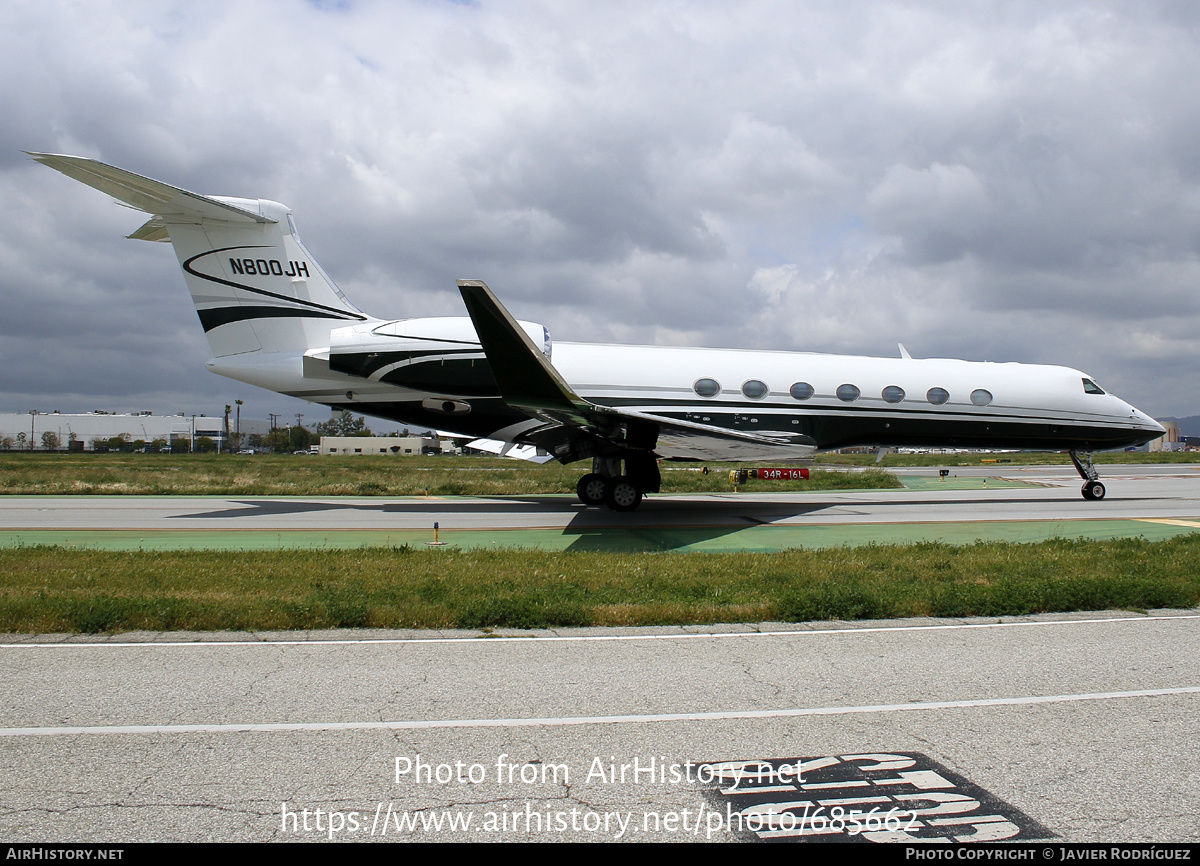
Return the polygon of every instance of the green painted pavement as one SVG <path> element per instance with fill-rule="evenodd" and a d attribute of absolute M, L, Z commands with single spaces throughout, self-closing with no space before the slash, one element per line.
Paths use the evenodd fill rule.
<path fill-rule="evenodd" d="M 965 545 L 979 541 L 1035 542 L 1054 537 L 1101 539 L 1135 537 L 1157 540 L 1200 531 L 1200 520 L 1167 522 L 1148 520 L 1094 520 L 981 522 L 977 523 L 827 524 L 792 526 L 715 527 L 564 530 L 511 530 L 441 531 L 439 538 L 449 548 L 526 548 L 548 550 L 666 551 L 697 552 L 774 551 L 789 548 L 821 548 L 875 544 L 909 544 L 934 541 Z M 108 530 L 75 531 L 33 530 L 25 531 L 0 531 L 0 547 L 51 545 L 108 550 L 188 550 L 351 549 L 361 547 L 424 547 L 433 540 L 430 531 L 312 530 L 278 531 L 256 530 L 229 531 L 189 530 L 140 531 Z"/>
<path fill-rule="evenodd" d="M 919 490 L 967 490 L 1021 488 L 1046 486 L 1024 481 L 1001 478 L 974 476 L 956 477 L 952 475 L 943 480 L 935 476 L 896 475 L 897 479 L 908 489 Z"/>

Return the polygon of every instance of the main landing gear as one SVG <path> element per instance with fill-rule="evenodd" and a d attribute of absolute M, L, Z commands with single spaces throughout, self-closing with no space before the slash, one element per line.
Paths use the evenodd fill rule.
<path fill-rule="evenodd" d="M 1105 495 L 1105 487 L 1099 479 L 1098 473 L 1093 466 L 1091 453 L 1085 453 L 1082 462 L 1074 449 L 1069 454 L 1076 469 L 1084 480 L 1082 488 L 1082 497 L 1088 500 L 1102 500 Z"/>
<path fill-rule="evenodd" d="M 624 460 L 611 458 L 593 458 L 593 472 L 583 475 L 577 485 L 577 495 L 583 504 L 590 507 L 605 505 L 614 511 L 629 512 L 635 510 L 641 503 L 644 493 L 659 491 L 660 477 L 657 464 L 652 455 L 638 455 Z M 622 461 L 626 465 L 622 472 Z"/>

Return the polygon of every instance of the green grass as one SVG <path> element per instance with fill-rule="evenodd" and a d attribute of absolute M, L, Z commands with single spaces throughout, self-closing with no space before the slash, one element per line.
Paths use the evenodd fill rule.
<path fill-rule="evenodd" d="M 312 456 L 274 455 L 48 454 L 11 452 L 0 454 L 0 495 L 195 495 L 400 496 L 423 495 L 483 495 L 574 494 L 577 481 L 591 466 L 582 462 L 567 466 L 554 463 L 540 465 L 514 460 L 466 457 Z M 809 481 L 752 482 L 745 489 L 788 491 L 901 487 L 894 477 L 884 470 L 871 468 L 861 471 L 814 471 Z M 663 493 L 726 492 L 732 489 L 727 476 L 734 464 L 715 465 L 707 476 L 696 465 L 663 463 Z"/>
<path fill-rule="evenodd" d="M 1136 539 L 1103 542 L 1056 540 L 1031 545 L 991 543 L 957 546 L 935 543 L 744 554 L 648 554 L 581 552 L 415 550 L 406 548 L 319 551 L 123 553 L 46 547 L 0 550 L 0 631 L 30 633 L 147 630 L 269 630 L 347 628 L 549 628 L 575 626 L 623 626 L 939 616 L 1004 616 L 1060 611 L 1113 609 L 1192 608 L 1200 603 L 1200 534 L 1153 542 Z"/>

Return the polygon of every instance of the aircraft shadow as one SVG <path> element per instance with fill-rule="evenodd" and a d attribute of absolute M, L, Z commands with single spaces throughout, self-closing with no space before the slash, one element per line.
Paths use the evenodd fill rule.
<path fill-rule="evenodd" d="M 837 510 L 828 516 L 862 515 L 879 506 L 879 501 L 857 502 L 843 498 L 796 501 L 756 500 L 749 496 L 728 499 L 691 501 L 672 497 L 648 497 L 637 512 L 622 513 L 603 508 L 586 508 L 572 498 L 560 496 L 528 496 L 463 500 L 409 498 L 397 501 L 311 501 L 292 499 L 230 500 L 241 508 L 219 509 L 167 517 L 252 521 L 256 518 L 329 512 L 369 512 L 379 514 L 429 514 L 431 519 L 453 515 L 496 516 L 495 529 L 514 528 L 502 518 L 545 514 L 554 523 L 568 517 L 560 532 L 565 536 L 574 536 L 566 550 L 670 551 L 714 541 L 746 529 Z M 935 500 L 939 507 L 958 505 L 966 509 L 990 505 L 1028 504 L 1028 496 L 987 498 L 965 495 Z M 929 498 L 888 499 L 886 508 L 932 505 Z M 921 521 L 918 513 L 911 520 Z"/>
<path fill-rule="evenodd" d="M 628 513 L 615 512 L 605 508 L 587 508 L 567 497 L 513 497 L 501 499 L 477 499 L 463 502 L 445 499 L 368 502 L 305 501 L 293 500 L 228 500 L 241 507 L 236 509 L 224 508 L 186 514 L 169 515 L 166 519 L 252 519 L 262 517 L 342 511 L 408 514 L 431 514 L 514 515 L 542 513 L 572 515 L 571 524 L 602 526 L 662 526 L 664 520 L 671 524 L 696 521 L 701 525 L 729 519 L 736 529 L 846 505 L 842 502 L 790 503 L 742 501 L 718 502 L 683 502 L 666 499 L 645 499 L 639 511 Z"/>

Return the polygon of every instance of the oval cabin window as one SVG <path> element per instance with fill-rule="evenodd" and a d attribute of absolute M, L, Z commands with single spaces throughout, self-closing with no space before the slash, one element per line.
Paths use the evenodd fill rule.
<path fill-rule="evenodd" d="M 942 388 L 935 387 L 930 389 L 927 393 L 927 399 L 931 404 L 940 405 L 946 403 L 950 397 L 949 392 Z"/>
<path fill-rule="evenodd" d="M 847 402 L 852 402 L 858 399 L 861 393 L 859 388 L 851 384 L 844 384 L 839 386 L 836 392 L 838 399 Z"/>
<path fill-rule="evenodd" d="M 898 386 L 892 385 L 883 389 L 882 396 L 886 403 L 900 403 L 905 397 L 905 391 Z"/>
<path fill-rule="evenodd" d="M 797 382 L 790 387 L 790 394 L 794 399 L 802 401 L 810 399 L 814 393 L 814 389 L 811 384 L 804 382 Z"/>
<path fill-rule="evenodd" d="M 718 382 L 710 378 L 701 378 L 694 383 L 694 390 L 699 396 L 706 397 L 712 397 L 716 395 L 720 392 L 720 386 Z"/>
<path fill-rule="evenodd" d="M 748 398 L 753 399 L 760 399 L 768 393 L 768 388 L 766 384 L 759 380 L 748 380 L 743 384 L 741 389 L 743 394 Z"/>

